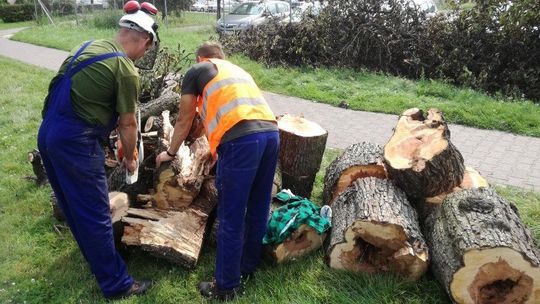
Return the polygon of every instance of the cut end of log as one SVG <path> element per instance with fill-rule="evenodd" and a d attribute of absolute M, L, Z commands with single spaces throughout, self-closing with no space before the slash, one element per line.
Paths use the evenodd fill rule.
<path fill-rule="evenodd" d="M 485 188 L 489 187 L 489 183 L 480 175 L 480 173 L 471 167 L 466 167 L 465 170 L 462 183 L 457 187 L 455 187 L 452 191 L 448 192 L 432 197 L 426 198 L 425 201 L 432 204 L 441 204 L 447 196 L 451 193 L 457 192 L 466 189 Z"/>
<path fill-rule="evenodd" d="M 381 165 L 377 165 L 370 165 L 354 166 L 349 168 L 342 172 L 334 188 L 332 199 L 328 204 L 331 205 L 339 195 L 344 191 L 355 181 L 360 178 L 370 177 L 374 177 L 382 179 L 387 179 L 387 174 L 385 168 Z"/>
<path fill-rule="evenodd" d="M 416 280 L 426 271 L 427 267 L 428 254 L 426 248 L 416 248 L 407 242 L 407 237 L 401 226 L 385 223 L 380 223 L 361 221 L 356 221 L 345 233 L 345 243 L 341 243 L 336 245 L 329 256 L 329 261 L 330 267 L 338 269 L 345 269 L 360 272 L 374 273 L 392 271 L 396 272 L 409 279 Z"/>
<path fill-rule="evenodd" d="M 427 161 L 432 159 L 446 149 L 448 145 L 446 134 L 446 125 L 442 119 L 442 115 L 439 110 L 433 109 L 429 110 L 428 118 L 424 119 L 420 110 L 415 108 L 405 111 L 398 121 L 394 134 L 384 148 L 384 153 L 386 161 L 395 169 L 412 169 L 418 172 L 424 169 Z"/>
<path fill-rule="evenodd" d="M 315 137 L 323 135 L 327 133 L 321 126 L 314 122 L 308 120 L 301 117 L 286 114 L 278 118 L 278 126 L 281 130 L 304 137 Z"/>
<path fill-rule="evenodd" d="M 459 303 L 475 303 L 479 304 L 500 303 L 540 303 L 540 267 L 533 265 L 524 258 L 522 254 L 510 248 L 504 247 L 498 247 L 482 250 L 470 250 L 464 256 L 464 266 L 454 274 L 450 287 L 451 292 L 455 301 Z"/>
<path fill-rule="evenodd" d="M 308 254 L 321 247 L 326 235 L 326 234 L 319 235 L 315 230 L 308 225 L 304 224 L 299 227 L 289 238 L 282 243 L 272 248 L 272 256 L 276 263 L 282 263 L 286 261 L 293 260 L 297 258 Z"/>

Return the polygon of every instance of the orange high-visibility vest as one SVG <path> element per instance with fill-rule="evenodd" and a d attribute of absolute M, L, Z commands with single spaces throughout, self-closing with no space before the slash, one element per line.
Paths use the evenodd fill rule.
<path fill-rule="evenodd" d="M 217 157 L 217 148 L 224 134 L 240 121 L 245 120 L 259 120 L 276 121 L 275 116 L 266 102 L 261 92 L 250 75 L 239 67 L 227 61 L 219 59 L 209 59 L 205 58 L 201 61 L 210 61 L 215 65 L 218 71 L 217 75 L 210 81 L 206 85 L 203 90 L 202 95 L 198 97 L 197 108 L 205 127 L 212 155 L 216 159 Z"/>

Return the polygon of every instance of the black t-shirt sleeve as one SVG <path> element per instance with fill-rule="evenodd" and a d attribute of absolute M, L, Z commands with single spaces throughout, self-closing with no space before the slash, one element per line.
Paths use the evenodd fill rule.
<path fill-rule="evenodd" d="M 198 63 L 188 70 L 184 77 L 183 82 L 182 80 L 181 94 L 192 94 L 196 96 L 200 96 L 203 90 L 207 83 L 213 79 L 217 74 L 217 69 L 214 64 L 208 61 Z"/>

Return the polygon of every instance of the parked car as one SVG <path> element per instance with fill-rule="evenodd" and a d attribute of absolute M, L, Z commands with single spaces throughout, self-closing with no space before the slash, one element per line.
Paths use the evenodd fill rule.
<path fill-rule="evenodd" d="M 190 10 L 192 11 L 196 11 L 203 12 L 207 10 L 207 1 L 196 1 L 190 6 Z"/>
<path fill-rule="evenodd" d="M 319 2 L 318 1 L 314 3 L 310 2 L 296 2 L 292 7 L 292 22 L 300 22 L 303 17 L 306 16 L 317 16 L 322 8 Z"/>
<path fill-rule="evenodd" d="M 225 15 L 217 21 L 217 32 L 223 34 L 230 34 L 236 32 L 241 31 L 253 26 L 257 26 L 266 22 L 273 18 L 278 20 L 287 21 L 289 20 L 290 8 L 289 3 L 282 1 L 264 1 L 259 2 L 248 2 L 242 3 L 235 7 L 229 14 Z"/>

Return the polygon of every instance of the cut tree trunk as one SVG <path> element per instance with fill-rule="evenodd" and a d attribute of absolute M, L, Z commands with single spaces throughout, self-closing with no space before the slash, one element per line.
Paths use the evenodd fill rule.
<path fill-rule="evenodd" d="M 461 184 L 450 191 L 446 192 L 434 197 L 430 197 L 425 199 L 425 203 L 436 204 L 441 204 L 448 195 L 452 193 L 460 191 L 466 189 L 471 189 L 484 187 L 485 188 L 489 187 L 488 182 L 482 177 L 478 171 L 471 167 L 466 167 L 464 173 L 463 179 Z"/>
<path fill-rule="evenodd" d="M 35 175 L 35 177 L 30 178 L 35 180 L 38 186 L 42 186 L 48 183 L 48 179 L 45 171 L 40 153 L 37 149 L 32 150 L 34 151 L 29 152 L 27 157 L 29 162 L 31 163 L 33 171 Z"/>
<path fill-rule="evenodd" d="M 265 248 L 266 253 L 274 263 L 279 264 L 284 262 L 293 260 L 306 255 L 320 248 L 322 245 L 326 237 L 326 232 L 321 235 L 307 224 L 303 224 L 289 236 L 286 240 L 279 244 L 275 245 L 266 245 Z"/>
<path fill-rule="evenodd" d="M 132 208 L 128 209 L 128 215 L 122 219 L 127 225 L 124 229 L 124 234 L 121 241 L 128 246 L 137 246 L 153 255 L 166 259 L 190 269 L 195 267 L 199 257 L 207 224 L 208 217 L 217 203 L 217 189 L 215 189 L 213 178 L 208 178 L 204 181 L 199 197 L 190 205 L 180 210 L 164 210 L 155 208 L 141 209 Z"/>
<path fill-rule="evenodd" d="M 382 147 L 370 143 L 364 142 L 351 145 L 327 167 L 324 180 L 323 201 L 326 205 L 331 205 L 337 197 L 351 185 L 357 178 L 370 177 L 386 178 L 386 172 L 383 163 L 383 156 Z"/>
<path fill-rule="evenodd" d="M 196 139 L 189 147 L 183 143 L 177 153 L 177 157 L 171 161 L 163 163 L 154 173 L 153 190 L 153 194 L 142 194 L 137 196 L 137 202 L 152 201 L 158 208 L 165 209 L 180 209 L 189 205 L 197 196 L 204 179 L 209 173 L 213 165 L 213 162 L 210 156 L 210 149 L 206 137 L 202 136 Z M 159 139 L 157 153 L 168 150 L 174 128 L 170 123 L 169 115 L 168 111 L 163 111 L 161 121 L 161 129 L 157 131 Z"/>
<path fill-rule="evenodd" d="M 179 150 L 176 158 L 170 162 L 164 163 L 155 171 L 154 178 L 154 193 L 151 195 L 137 195 L 137 201 L 142 202 L 151 200 L 157 207 L 163 209 L 180 209 L 184 207 L 189 206 L 198 195 L 204 179 L 209 173 L 213 163 L 210 157 L 209 150 L 209 146 L 206 137 L 200 137 L 189 147 L 182 145 Z"/>
<path fill-rule="evenodd" d="M 430 109 L 425 119 L 421 110 L 414 108 L 404 112 L 399 119 L 393 135 L 384 148 L 385 165 L 390 177 L 394 179 L 397 185 L 403 189 L 410 198 L 421 199 L 438 195 L 451 190 L 462 182 L 464 170 L 463 156 L 450 141 L 450 132 L 441 112 L 436 109 Z"/>
<path fill-rule="evenodd" d="M 303 197 L 309 198 L 312 190 L 316 174 L 319 170 L 326 144 L 328 132 L 317 124 L 301 117 L 297 117 L 289 115 L 285 115 L 278 118 L 278 124 L 280 135 L 280 149 L 279 158 L 281 171 L 282 185 L 284 189 L 289 189 L 296 195 Z"/>
<path fill-rule="evenodd" d="M 491 188 L 479 188 L 459 191 L 448 195 L 443 203 L 430 214 L 425 223 L 425 235 L 431 250 L 432 268 L 435 275 L 455 302 L 460 303 L 477 303 L 481 304 L 496 303 L 540 303 L 540 254 L 532 236 L 520 219 L 515 206 L 508 203 Z"/>
<path fill-rule="evenodd" d="M 419 227 L 416 211 L 409 203 L 404 192 L 397 187 L 389 180 L 372 177 L 365 177 L 357 180 L 337 198 L 332 207 L 333 212 L 331 233 L 327 249 L 327 262 L 331 268 L 344 269 L 360 272 L 375 273 L 391 271 L 411 280 L 418 280 L 426 270 L 428 265 L 428 250 Z"/>
<path fill-rule="evenodd" d="M 168 91 L 168 92 L 162 95 L 155 99 L 141 105 L 140 109 L 141 113 L 141 121 L 144 126 L 148 118 L 152 116 L 157 116 L 161 115 L 163 111 L 168 111 L 172 114 L 178 113 L 178 108 L 180 99 L 180 95 L 172 91 Z"/>

